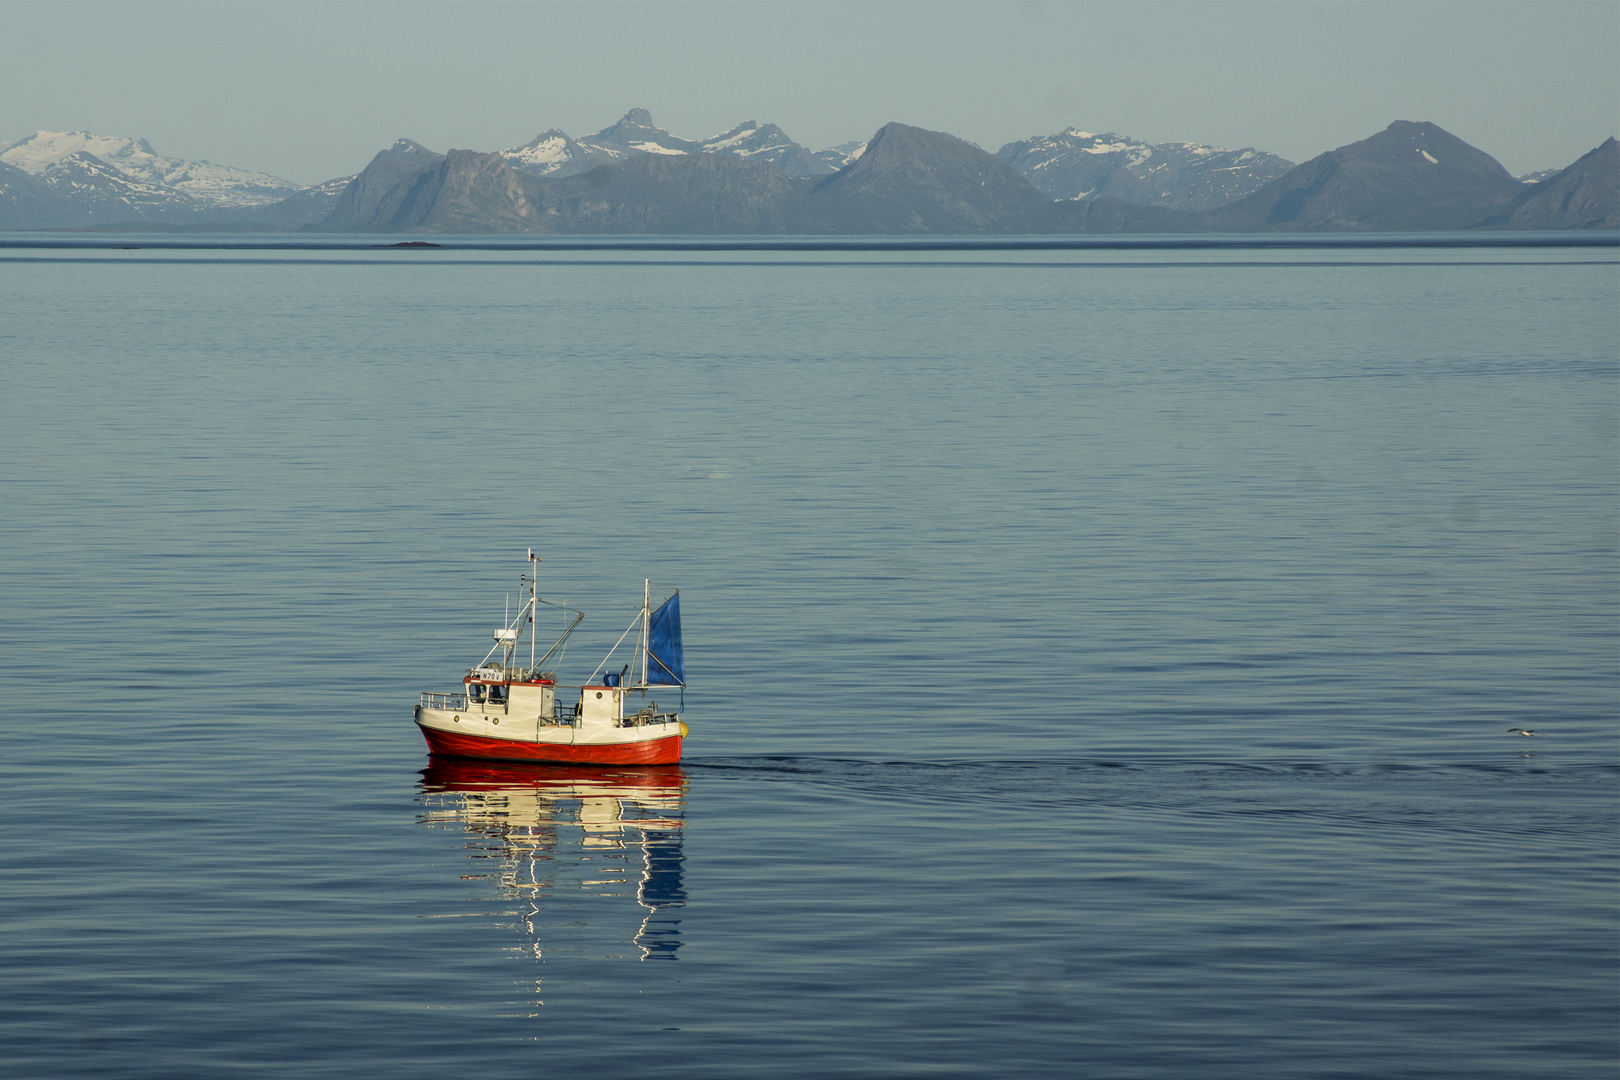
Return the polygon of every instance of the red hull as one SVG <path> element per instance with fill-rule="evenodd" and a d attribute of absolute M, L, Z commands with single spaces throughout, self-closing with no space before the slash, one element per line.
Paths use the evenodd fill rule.
<path fill-rule="evenodd" d="M 679 763 L 683 739 L 678 734 L 655 740 L 609 745 L 579 745 L 521 742 L 432 729 L 419 724 L 432 753 L 457 757 L 491 760 L 621 765 L 663 765 Z"/>

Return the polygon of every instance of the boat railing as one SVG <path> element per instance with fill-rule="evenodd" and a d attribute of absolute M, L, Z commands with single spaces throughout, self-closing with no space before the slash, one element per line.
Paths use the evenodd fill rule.
<path fill-rule="evenodd" d="M 650 725 L 659 725 L 677 722 L 679 718 L 678 714 L 671 712 L 655 712 L 649 708 L 644 708 L 636 713 L 624 716 L 616 722 L 618 727 L 636 727 Z"/>
<path fill-rule="evenodd" d="M 555 672 L 536 669 L 522 668 L 502 668 L 498 663 L 467 669 L 467 675 L 475 679 L 515 683 L 529 682 L 538 679 L 555 683 L 556 677 Z"/>
<path fill-rule="evenodd" d="M 421 692 L 420 707 L 427 709 L 457 712 L 465 712 L 469 706 L 466 693 L 445 693 Z M 580 719 L 575 715 L 573 706 L 554 701 L 552 715 L 539 717 L 542 723 L 557 726 L 579 726 Z"/>

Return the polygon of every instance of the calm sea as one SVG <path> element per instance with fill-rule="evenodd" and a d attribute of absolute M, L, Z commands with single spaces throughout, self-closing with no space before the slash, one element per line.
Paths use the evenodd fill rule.
<path fill-rule="evenodd" d="M 164 250 L 132 236 L 119 246 L 0 249 L 0 934 L 0 1048 L 8 1077 L 592 1077 L 1613 1078 L 1620 1060 L 1620 270 L 1615 248 L 1044 250 Z M 517 592 L 529 546 L 542 554 L 541 595 L 587 611 L 561 669 L 584 677 L 636 612 L 644 576 L 682 591 L 691 735 L 679 769 L 549 771 L 431 762 L 410 717 L 419 691 L 455 689 Z"/>

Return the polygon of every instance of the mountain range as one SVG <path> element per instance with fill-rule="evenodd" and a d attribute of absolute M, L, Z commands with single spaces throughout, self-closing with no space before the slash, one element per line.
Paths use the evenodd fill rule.
<path fill-rule="evenodd" d="M 1126 202 L 1185 210 L 1204 210 L 1228 204 L 1289 171 L 1294 163 L 1270 153 L 1249 148 L 1235 151 L 1192 143 L 1147 144 L 1112 133 L 1098 135 L 1071 128 L 1057 134 L 1005 144 L 995 155 L 1024 176 L 1035 188 L 1053 200 L 1072 200 L 1110 196 Z"/>
<path fill-rule="evenodd" d="M 813 153 L 790 138 L 776 125 L 746 121 L 725 132 L 697 142 L 681 139 L 656 126 L 648 109 L 634 108 L 612 126 L 577 141 L 558 129 L 550 129 L 523 146 L 498 151 L 515 169 L 543 176 L 564 177 L 640 153 L 672 155 L 709 153 L 725 155 L 767 163 L 791 178 L 816 178 L 834 173 L 858 155 L 864 144 L 849 143 Z"/>
<path fill-rule="evenodd" d="M 436 233 L 849 234 L 995 234 L 1620 228 L 1620 148 L 1612 137 L 1566 169 L 1515 179 L 1491 157 L 1431 123 L 1397 121 L 1381 132 L 1298 165 L 1254 147 L 1234 151 L 1188 143 L 1151 144 L 1075 128 L 1007 144 L 994 154 L 948 134 L 891 122 L 866 141 L 811 152 L 773 125 L 750 120 L 702 141 L 683 140 L 656 126 L 647 110 L 637 108 L 606 129 L 577 140 L 554 128 L 517 147 L 486 153 L 457 149 L 441 155 L 405 138 L 377 154 L 361 173 L 302 188 L 266 174 L 160 156 L 144 140 L 46 131 L 0 147 L 0 229 L 147 227 Z"/>

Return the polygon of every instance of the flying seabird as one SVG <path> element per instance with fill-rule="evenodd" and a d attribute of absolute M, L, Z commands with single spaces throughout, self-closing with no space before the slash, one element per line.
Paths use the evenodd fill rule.
<path fill-rule="evenodd" d="M 1538 731 L 1516 727 L 1507 728 L 1507 733 L 1515 733 L 1527 737 L 1539 735 Z"/>

